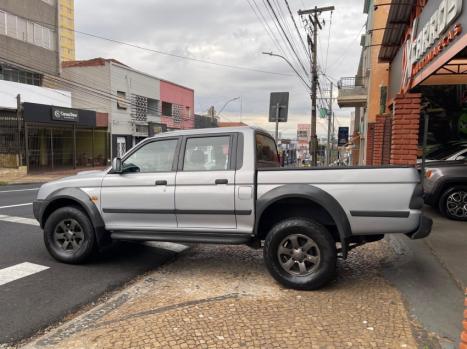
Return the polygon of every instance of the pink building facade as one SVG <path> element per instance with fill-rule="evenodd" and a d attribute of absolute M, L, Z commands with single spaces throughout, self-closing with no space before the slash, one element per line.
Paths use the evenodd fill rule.
<path fill-rule="evenodd" d="M 189 129 L 194 128 L 194 90 L 165 80 L 161 80 L 160 83 L 161 117 L 161 123 L 166 124 L 168 129 Z"/>

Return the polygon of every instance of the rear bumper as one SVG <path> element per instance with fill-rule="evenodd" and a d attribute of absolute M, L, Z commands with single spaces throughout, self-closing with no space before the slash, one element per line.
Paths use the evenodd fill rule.
<path fill-rule="evenodd" d="M 417 239 L 421 239 L 426 237 L 431 233 L 432 227 L 433 222 L 432 219 L 422 214 L 420 217 L 420 222 L 418 228 L 414 232 L 406 234 L 408 237 L 414 240 Z"/>

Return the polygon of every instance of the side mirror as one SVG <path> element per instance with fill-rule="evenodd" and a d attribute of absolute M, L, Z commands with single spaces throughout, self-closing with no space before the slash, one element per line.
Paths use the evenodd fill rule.
<path fill-rule="evenodd" d="M 121 173 L 122 171 L 122 163 L 121 158 L 120 158 L 117 157 L 112 160 L 112 172 L 115 173 Z"/>

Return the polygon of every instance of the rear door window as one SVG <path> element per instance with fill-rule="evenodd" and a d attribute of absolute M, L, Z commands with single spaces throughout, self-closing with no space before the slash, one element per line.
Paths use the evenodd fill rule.
<path fill-rule="evenodd" d="M 256 136 L 256 164 L 257 168 L 280 167 L 280 163 L 279 160 L 276 146 L 275 142 L 271 137 L 257 133 Z"/>

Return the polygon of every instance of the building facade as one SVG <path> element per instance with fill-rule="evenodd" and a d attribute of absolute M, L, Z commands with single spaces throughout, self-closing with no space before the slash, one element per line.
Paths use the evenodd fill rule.
<path fill-rule="evenodd" d="M 59 13 L 59 33 L 60 53 L 60 57 L 61 61 L 71 61 L 76 59 L 75 48 L 75 35 L 74 28 L 75 30 L 74 19 L 74 0 L 59 0 L 59 5 L 58 9 Z"/>
<path fill-rule="evenodd" d="M 120 156 L 144 138 L 166 130 L 192 128 L 194 127 L 194 91 L 190 89 L 136 70 L 118 61 L 111 59 L 96 58 L 91 60 L 62 62 L 62 76 L 67 81 L 47 81 L 48 86 L 56 88 L 62 88 L 72 92 L 72 101 L 73 107 L 93 110 L 108 115 L 111 144 L 111 153 L 113 157 Z"/>
<path fill-rule="evenodd" d="M 355 129 L 354 136 L 359 136 L 360 151 L 358 164 L 371 165 L 394 164 L 414 164 L 422 154 L 438 149 L 449 148 L 453 143 L 467 140 L 467 36 L 465 30 L 467 26 L 467 0 L 445 0 L 439 1 L 413 0 L 391 3 L 374 1 L 365 1 L 365 7 L 368 17 L 366 38 L 362 38 L 362 42 L 372 43 L 370 47 L 362 46 L 362 56 L 356 77 L 364 76 L 363 81 L 348 88 L 342 83 L 339 92 L 339 99 L 341 106 L 355 107 Z M 424 135 L 427 141 L 426 148 L 422 150 Z M 424 133 L 425 121 L 429 131 Z M 366 99 L 366 103 L 357 104 Z M 358 84 L 361 88 L 357 94 Z"/>
<path fill-rule="evenodd" d="M 55 75 L 59 74 L 59 56 L 57 27 L 58 21 L 58 7 L 56 2 L 51 0 L 47 1 L 43 0 L 38 1 L 22 0 L 0 0 L 0 49 L 1 79 L 14 81 L 17 79 L 24 83 L 28 83 L 26 73 L 43 73 Z M 40 85 L 36 78 L 32 78 L 36 84 Z M 12 62 L 16 64 L 16 69 L 11 66 Z M 28 67 L 23 69 L 17 67 Z"/>
<path fill-rule="evenodd" d="M 305 159 L 309 156 L 309 145 L 311 138 L 311 125 L 309 124 L 297 124 L 297 143 L 296 147 L 297 151 L 297 158 L 301 161 Z"/>

